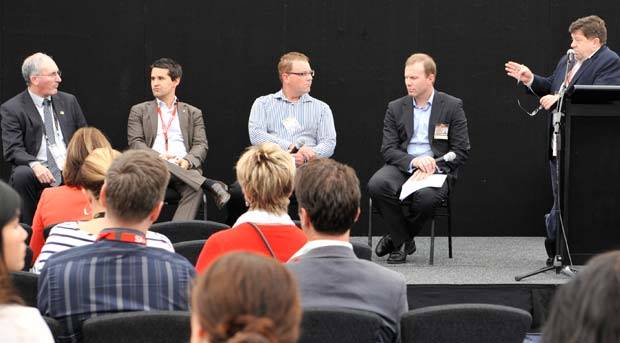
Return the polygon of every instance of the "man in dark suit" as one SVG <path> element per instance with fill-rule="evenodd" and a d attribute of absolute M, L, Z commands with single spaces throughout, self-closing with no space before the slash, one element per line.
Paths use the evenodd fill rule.
<path fill-rule="evenodd" d="M 22 73 L 28 89 L 3 103 L 0 107 L 4 159 L 12 167 L 10 183 L 23 198 L 21 221 L 30 225 L 43 187 L 56 186 L 62 183 L 62 171 L 66 154 L 66 146 L 76 130 L 87 125 L 79 104 L 73 95 L 58 91 L 58 87 L 61 81 L 60 71 L 51 57 L 41 53 L 36 53 L 23 60 Z"/>
<path fill-rule="evenodd" d="M 380 240 L 376 248 L 377 256 L 390 255 L 387 262 L 392 264 L 405 263 L 407 255 L 416 251 L 414 238 L 419 232 L 424 224 L 432 215 L 434 207 L 438 206 L 448 195 L 448 184 L 456 178 L 458 168 L 467 160 L 470 149 L 467 122 L 461 100 L 434 89 L 436 66 L 432 58 L 425 54 L 413 54 L 406 61 L 404 74 L 408 95 L 389 103 L 384 120 L 383 139 L 381 150 L 386 164 L 373 175 L 368 184 L 368 189 L 373 202 L 387 225 L 389 233 Z M 410 178 L 414 180 L 422 180 L 436 173 L 448 174 L 448 178 L 441 188 L 428 187 L 418 190 L 401 201 L 399 197 L 402 185 Z M 435 158 L 440 157 L 451 151 L 456 154 L 456 158 L 449 162 L 436 162 Z"/>
<path fill-rule="evenodd" d="M 213 195 L 217 205 L 221 208 L 230 198 L 224 183 L 202 177 L 202 165 L 206 158 L 208 146 L 202 113 L 200 109 L 178 100 L 175 94 L 176 88 L 180 83 L 183 68 L 174 60 L 167 58 L 160 58 L 151 65 L 151 88 L 156 99 L 138 104 L 131 108 L 128 120 L 128 144 L 131 149 L 145 149 L 165 160 L 172 177 L 169 184 L 180 193 L 181 197 L 176 211 L 172 220 L 191 220 L 195 218 L 197 210 L 203 195 L 203 190 Z"/>
<path fill-rule="evenodd" d="M 561 58 L 551 76 L 545 77 L 533 74 L 527 66 L 516 62 L 510 61 L 505 64 L 505 69 L 508 75 L 523 83 L 530 91 L 540 98 L 540 106 L 546 110 L 552 110 L 559 98 L 558 92 L 561 88 L 566 89 L 576 84 L 581 85 L 620 85 L 620 57 L 605 45 L 607 40 L 607 32 L 604 20 L 597 16 L 592 15 L 575 20 L 569 27 L 569 32 L 571 36 L 571 48 L 574 52 L 575 63 L 567 63 L 568 56 L 566 55 Z M 545 221 L 548 237 L 545 243 L 549 257 L 548 264 L 552 263 L 552 259 L 555 254 L 555 240 L 558 224 L 558 202 L 559 196 L 556 188 L 557 166 L 554 150 L 551 143 L 550 164 L 551 176 L 554 198 L 554 204 L 549 213 L 545 215 Z M 551 130 L 551 116 L 549 116 L 549 127 Z"/>
<path fill-rule="evenodd" d="M 383 319 L 385 325 L 378 334 L 379 342 L 394 342 L 398 337 L 400 318 L 408 309 L 405 280 L 402 274 L 390 270 L 369 261 L 358 259 L 354 253 L 349 240 L 350 228 L 360 215 L 360 194 L 359 181 L 354 170 L 350 167 L 329 159 L 314 159 L 298 169 L 295 182 L 296 195 L 298 202 L 301 225 L 309 241 L 291 259 L 287 265 L 297 279 L 303 308 L 320 307 L 354 309 L 375 313 Z"/>

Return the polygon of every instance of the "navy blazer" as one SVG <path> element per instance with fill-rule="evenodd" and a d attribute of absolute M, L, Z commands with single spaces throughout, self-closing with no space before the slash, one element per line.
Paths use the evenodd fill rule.
<path fill-rule="evenodd" d="M 27 165 L 31 162 L 36 160 L 37 153 L 40 148 L 44 129 L 43 121 L 29 93 L 25 90 L 7 101 L 0 106 L 0 112 L 4 160 L 12 166 Z M 78 129 L 87 125 L 85 118 L 75 96 L 61 91 L 51 97 L 55 115 L 59 123 L 65 144 L 69 142 L 74 133 Z"/>

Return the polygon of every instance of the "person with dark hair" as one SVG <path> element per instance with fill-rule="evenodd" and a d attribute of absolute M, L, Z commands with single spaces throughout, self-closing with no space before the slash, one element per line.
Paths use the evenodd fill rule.
<path fill-rule="evenodd" d="M 87 220 L 92 218 L 94 214 L 87 197 L 82 191 L 83 186 L 77 179 L 77 175 L 86 157 L 97 148 L 111 149 L 111 145 L 103 133 L 96 128 L 90 127 L 79 128 L 68 143 L 65 166 L 63 172 L 64 185 L 43 189 L 34 217 L 32 227 L 32 236 L 30 242 L 30 246 L 33 252 L 33 262 L 37 259 L 45 242 L 43 229 L 53 225 L 70 220 Z"/>
<path fill-rule="evenodd" d="M 607 31 L 605 21 L 596 15 L 590 15 L 576 20 L 570 25 L 568 31 L 571 37 L 571 48 L 574 55 L 574 62 L 567 64 L 568 54 L 563 56 L 558 63 L 552 75 L 545 77 L 534 74 L 527 66 L 517 62 L 510 61 L 505 64 L 505 70 L 508 76 L 513 77 L 523 84 L 528 90 L 540 99 L 540 109 L 553 110 L 559 98 L 558 91 L 576 85 L 620 85 L 620 57 L 606 45 L 607 39 Z M 552 189 L 554 200 L 552 207 L 545 217 L 546 235 L 545 246 L 548 256 L 547 265 L 552 265 L 555 254 L 555 242 L 559 220 L 559 191 L 556 186 L 557 182 L 557 153 L 552 139 L 548 138 L 549 146 L 548 151 Z M 548 132 L 551 138 L 553 127 L 552 116 L 548 116 Z"/>
<path fill-rule="evenodd" d="M 127 133 L 129 148 L 134 149 L 144 149 L 152 152 L 165 161 L 171 175 L 170 186 L 179 192 L 181 198 L 172 220 L 194 220 L 204 191 L 210 194 L 214 197 L 217 206 L 221 208 L 228 202 L 230 195 L 227 191 L 227 186 L 223 182 L 205 178 L 202 174 L 202 167 L 207 155 L 208 147 L 203 117 L 201 110 L 184 102 L 179 102 L 175 94 L 177 86 L 181 83 L 182 67 L 177 62 L 169 58 L 159 58 L 150 67 L 150 79 L 151 87 L 155 100 L 147 101 L 133 106 L 129 112 Z"/>
<path fill-rule="evenodd" d="M 26 251 L 25 239 L 27 238 L 27 233 L 19 224 L 19 214 L 21 202 L 19 195 L 9 186 L 0 180 L 0 293 L 0 341 L 11 343 L 40 343 L 50 343 L 55 342 L 49 329 L 36 308 L 23 306 L 23 302 L 14 290 L 9 272 L 19 271 L 23 268 Z"/>
<path fill-rule="evenodd" d="M 4 153 L 4 159 L 11 167 L 10 185 L 22 196 L 21 222 L 31 225 L 36 206 L 43 189 L 52 186 L 59 186 L 62 182 L 62 172 L 66 155 L 66 147 L 76 130 L 87 125 L 86 121 L 75 96 L 57 90 L 62 79 L 60 71 L 51 56 L 38 52 L 26 58 L 22 66 L 22 74 L 27 86 L 26 90 L 5 102 L 0 107 L 2 142 Z"/>
<path fill-rule="evenodd" d="M 289 198 L 293 191 L 295 168 L 294 162 L 289 153 L 273 143 L 266 143 L 249 147 L 236 164 L 237 179 L 243 190 L 244 197 L 249 205 L 249 210 L 239 217 L 231 229 L 220 231 L 211 236 L 205 243 L 196 265 L 197 272 L 205 270 L 218 257 L 230 251 L 252 251 L 273 257 L 285 263 L 298 250 L 305 244 L 307 240 L 302 231 L 296 226 L 287 213 Z"/>
<path fill-rule="evenodd" d="M 64 342 L 75 342 L 81 339 L 81 322 L 95 315 L 125 311 L 166 310 L 189 310 L 189 288 L 195 273 L 193 266 L 183 256 L 161 249 L 147 246 L 147 231 L 160 213 L 169 176 L 166 162 L 144 150 L 130 150 L 115 159 L 109 169 L 100 193 L 101 202 L 106 208 L 104 219 L 107 227 L 98 233 L 95 243 L 69 249 L 52 255 L 40 272 L 38 287 L 38 307 L 42 314 L 55 318 L 65 327 L 66 335 L 60 338 Z"/>
<path fill-rule="evenodd" d="M 553 299 L 549 316 L 543 328 L 542 343 L 615 343 L 620 342 L 620 322 L 616 316 L 620 313 L 620 251 L 613 251 L 596 256 L 589 261 L 583 270 L 580 270 L 576 277 L 558 288 Z"/>
<path fill-rule="evenodd" d="M 296 277 L 299 285 L 303 308 L 316 307 L 337 307 L 361 310 L 378 314 L 383 320 L 385 325 L 378 335 L 381 342 L 394 342 L 398 340 L 400 318 L 408 309 L 405 280 L 402 274 L 390 270 L 369 261 L 357 259 L 349 242 L 350 228 L 359 216 L 361 195 L 358 178 L 354 170 L 350 167 L 330 159 L 318 159 L 309 162 L 297 170 L 295 181 L 295 190 L 298 203 L 302 228 L 309 241 L 291 259 L 287 265 Z"/>
<path fill-rule="evenodd" d="M 272 259 L 250 253 L 229 253 L 216 260 L 208 270 L 198 278 L 192 293 L 192 326 L 191 343 L 221 343 L 225 342 L 236 343 L 297 343 L 301 318 L 301 311 L 296 283 L 290 272 L 283 265 Z"/>

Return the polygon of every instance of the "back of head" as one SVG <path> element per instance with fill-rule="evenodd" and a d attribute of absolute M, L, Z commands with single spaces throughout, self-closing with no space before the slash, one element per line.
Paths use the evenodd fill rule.
<path fill-rule="evenodd" d="M 237 179 L 243 190 L 246 198 L 250 205 L 250 209 L 260 209 L 271 213 L 282 214 L 286 213 L 293 188 L 295 169 L 294 162 L 290 154 L 282 149 L 277 145 L 273 143 L 264 143 L 259 145 L 250 147 L 246 150 L 237 163 L 236 168 Z"/>
<path fill-rule="evenodd" d="M 299 207 L 306 210 L 314 227 L 317 232 L 329 235 L 339 235 L 347 232 L 351 227 L 357 218 L 361 195 L 359 185 L 359 180 L 354 170 L 348 166 L 330 159 L 323 158 L 310 161 L 298 169 L 295 180 L 295 192 Z"/>
<path fill-rule="evenodd" d="M 579 18 L 570 24 L 568 32 L 572 34 L 579 30 L 582 32 L 585 37 L 589 39 L 595 38 L 599 38 L 600 44 L 602 45 L 606 44 L 607 38 L 607 32 L 606 25 L 604 20 L 598 16 L 594 15 Z"/>
<path fill-rule="evenodd" d="M 22 303 L 21 299 L 15 294 L 9 274 L 9 269 L 6 263 L 2 230 L 12 221 L 16 219 L 19 215 L 19 211 L 21 204 L 21 199 L 17 192 L 7 184 L 0 180 L 0 304 L 13 303 Z"/>
<path fill-rule="evenodd" d="M 105 196 L 106 214 L 128 223 L 138 223 L 147 218 L 154 208 L 163 201 L 169 178 L 169 173 L 163 160 L 143 150 L 130 150 L 117 157 L 108 170 L 105 182 Z"/>
<path fill-rule="evenodd" d="M 63 175 L 64 183 L 69 186 L 81 186 L 76 183 L 76 179 L 82 165 L 87 156 L 94 150 L 98 148 L 103 148 L 112 149 L 111 145 L 103 133 L 99 130 L 93 127 L 85 127 L 77 130 L 72 137 L 67 147 L 67 155 Z"/>
<path fill-rule="evenodd" d="M 615 251 L 596 256 L 590 260 L 584 269 L 580 271 L 574 279 L 559 287 L 553 299 L 550 314 L 543 331 L 543 342 L 550 343 L 570 342 L 583 343 L 620 342 L 620 322 L 616 317 L 620 311 L 620 251 Z"/>
<path fill-rule="evenodd" d="M 199 277 L 193 291 L 192 300 L 192 308 L 194 320 L 207 335 L 208 341 L 212 343 L 225 342 L 296 343 L 299 333 L 299 325 L 301 318 L 301 311 L 296 283 L 290 272 L 281 264 L 274 259 L 250 253 L 231 253 L 220 258 L 203 274 Z M 197 331 L 193 326 L 192 331 Z"/>
<path fill-rule="evenodd" d="M 82 164 L 75 181 L 77 185 L 91 192 L 95 198 L 99 199 L 99 194 L 104 183 L 108 170 L 114 159 L 121 155 L 118 151 L 108 148 L 97 148 L 88 155 Z"/>

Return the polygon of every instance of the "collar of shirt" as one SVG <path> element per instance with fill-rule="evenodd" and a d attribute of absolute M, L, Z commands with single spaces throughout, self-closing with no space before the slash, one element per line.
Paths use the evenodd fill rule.
<path fill-rule="evenodd" d="M 33 102 L 37 108 L 42 109 L 43 107 L 43 102 L 46 98 L 47 99 L 51 100 L 51 97 L 44 98 L 37 95 L 31 92 L 29 88 L 28 91 L 28 92 L 31 97 L 33 101 Z"/>
<path fill-rule="evenodd" d="M 283 90 L 280 90 L 274 94 L 274 97 L 277 99 L 283 100 L 290 103 L 294 103 L 291 101 L 284 95 Z M 307 92 L 300 97 L 299 102 L 311 102 L 312 100 L 312 98 Z"/>
<path fill-rule="evenodd" d="M 280 215 L 267 212 L 263 210 L 249 210 L 240 216 L 232 227 L 235 227 L 243 223 L 247 223 L 268 224 L 280 224 L 295 225 L 295 224 L 287 213 Z"/>
<path fill-rule="evenodd" d="M 177 104 L 178 100 L 179 99 L 175 96 L 174 100 L 172 104 L 172 107 L 169 108 L 165 102 L 157 98 L 156 99 L 158 107 L 162 108 L 168 111 L 171 111 L 173 106 Z"/>
<path fill-rule="evenodd" d="M 288 261 L 291 261 L 296 258 L 305 254 L 314 249 L 323 247 L 332 246 L 338 246 L 347 247 L 353 250 L 353 247 L 351 243 L 337 240 L 313 240 L 309 241 L 292 256 Z"/>
<path fill-rule="evenodd" d="M 434 99 L 434 88 L 427 102 L 426 106 L 422 108 L 418 107 L 417 106 L 414 96 L 413 98 L 412 96 L 413 106 L 415 109 L 424 110 L 424 111 L 431 107 Z"/>

